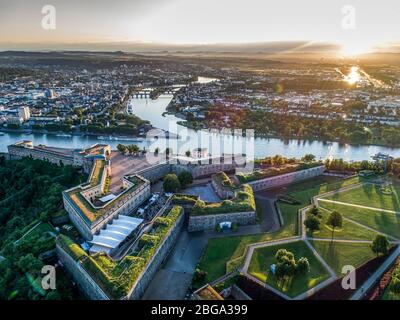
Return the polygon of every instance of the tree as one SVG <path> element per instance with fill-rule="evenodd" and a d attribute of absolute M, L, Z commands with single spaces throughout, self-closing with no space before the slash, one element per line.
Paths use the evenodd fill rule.
<path fill-rule="evenodd" d="M 319 211 L 318 207 L 315 206 L 314 205 L 310 211 L 311 214 L 317 217 L 318 215 L 319 217 Z"/>
<path fill-rule="evenodd" d="M 296 270 L 299 274 L 303 275 L 307 274 L 310 270 L 310 265 L 308 259 L 305 257 L 301 257 L 298 261 Z"/>
<path fill-rule="evenodd" d="M 316 158 L 315 155 L 311 154 L 307 154 L 303 156 L 301 160 L 307 162 L 311 162 L 315 161 Z"/>
<path fill-rule="evenodd" d="M 294 254 L 289 251 L 285 249 L 280 249 L 276 252 L 275 257 L 278 262 L 278 263 L 284 261 L 285 258 L 294 259 Z"/>
<path fill-rule="evenodd" d="M 337 227 L 338 228 L 342 227 L 342 225 L 343 221 L 342 216 L 339 212 L 335 211 L 333 211 L 328 218 L 327 223 L 327 225 L 331 227 L 332 229 L 332 240 L 333 242 L 334 232 Z"/>
<path fill-rule="evenodd" d="M 126 146 L 122 144 L 118 144 L 117 147 L 117 149 L 120 153 L 125 154 L 127 150 L 127 147 Z"/>
<path fill-rule="evenodd" d="M 320 220 L 314 215 L 308 215 L 304 222 L 304 224 L 308 230 L 312 233 L 318 230 L 320 230 Z"/>
<path fill-rule="evenodd" d="M 154 155 L 157 156 L 158 156 L 159 152 L 159 148 L 157 147 L 154 151 Z"/>
<path fill-rule="evenodd" d="M 195 273 L 193 277 L 193 281 L 195 282 L 204 280 L 207 275 L 207 272 L 198 268 L 196 268 Z"/>
<path fill-rule="evenodd" d="M 128 145 L 127 148 L 130 154 L 137 154 L 140 150 L 140 148 L 136 145 Z"/>
<path fill-rule="evenodd" d="M 38 259 L 31 253 L 30 253 L 25 256 L 21 257 L 18 262 L 18 267 L 24 272 L 36 272 L 42 269 L 43 263 Z"/>
<path fill-rule="evenodd" d="M 285 249 L 281 249 L 279 250 L 278 250 L 275 256 L 277 260 L 277 262 L 275 272 L 276 277 L 281 281 L 284 281 L 285 279 L 289 279 L 293 277 L 295 273 L 297 268 L 293 253 L 290 252 Z"/>
<path fill-rule="evenodd" d="M 392 279 L 389 288 L 392 293 L 396 295 L 400 295 L 400 266 L 397 266 L 392 273 Z"/>
<path fill-rule="evenodd" d="M 188 171 L 182 171 L 178 176 L 179 181 L 182 187 L 184 187 L 193 182 L 193 175 Z"/>
<path fill-rule="evenodd" d="M 282 281 L 286 278 L 289 279 L 293 277 L 296 271 L 296 264 L 295 259 L 293 253 L 290 252 L 285 249 L 279 249 L 276 254 L 275 257 L 277 261 L 275 272 L 275 274 L 280 281 Z"/>
<path fill-rule="evenodd" d="M 372 246 L 371 244 L 371 249 L 378 257 L 380 253 L 381 254 L 383 255 L 387 253 L 389 249 L 389 242 L 386 236 L 378 234 L 373 241 Z"/>
<path fill-rule="evenodd" d="M 188 157 L 192 156 L 191 155 L 191 154 L 190 150 L 189 150 L 185 152 L 185 155 Z"/>
<path fill-rule="evenodd" d="M 177 176 L 175 175 L 177 174 L 167 174 L 164 179 L 163 186 L 165 192 L 174 192 L 178 191 L 181 187 L 181 185 Z"/>
<path fill-rule="evenodd" d="M 129 148 L 130 148 L 130 152 L 133 154 L 135 154 L 139 153 L 140 149 L 137 145 L 130 145 Z"/>

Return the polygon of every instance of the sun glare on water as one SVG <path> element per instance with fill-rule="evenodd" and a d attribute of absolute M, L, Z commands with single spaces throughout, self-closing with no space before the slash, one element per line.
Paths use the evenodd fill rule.
<path fill-rule="evenodd" d="M 360 67 L 355 66 L 351 67 L 350 72 L 346 77 L 345 75 L 345 81 L 350 84 L 352 85 L 360 81 L 360 77 L 359 68 Z"/>

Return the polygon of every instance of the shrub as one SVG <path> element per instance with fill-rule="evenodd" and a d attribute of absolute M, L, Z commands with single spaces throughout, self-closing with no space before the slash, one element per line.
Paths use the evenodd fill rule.
<path fill-rule="evenodd" d="M 255 171 L 249 174 L 239 173 L 236 176 L 241 183 L 247 183 L 253 181 L 259 180 L 284 174 L 304 170 L 309 169 L 321 165 L 321 162 L 309 162 L 307 163 L 301 162 L 293 164 L 287 164 L 277 168 L 274 167 L 262 170 Z"/>
<path fill-rule="evenodd" d="M 193 175 L 188 171 L 184 171 L 180 173 L 179 172 L 178 179 L 182 187 L 184 187 L 192 183 L 193 181 Z"/>
<path fill-rule="evenodd" d="M 225 200 L 221 202 L 217 203 L 213 203 L 207 204 L 204 201 L 200 200 L 197 201 L 192 210 L 192 215 L 207 215 L 228 213 L 239 212 L 251 212 L 256 210 L 255 200 L 252 188 L 248 185 L 243 185 L 242 190 L 236 193 L 236 197 L 231 200 Z"/>
<path fill-rule="evenodd" d="M 204 280 L 207 275 L 207 272 L 198 268 L 196 268 L 195 273 L 193 277 L 193 282 L 201 281 Z"/>
<path fill-rule="evenodd" d="M 174 192 L 178 191 L 181 187 L 180 181 L 176 175 L 177 174 L 167 174 L 164 179 L 163 186 L 165 192 Z"/>
<path fill-rule="evenodd" d="M 308 259 L 305 257 L 301 257 L 298 261 L 296 270 L 299 274 L 303 275 L 307 274 L 310 270 L 310 265 Z"/>
<path fill-rule="evenodd" d="M 232 231 L 237 231 L 238 227 L 237 223 L 233 223 L 232 226 Z"/>

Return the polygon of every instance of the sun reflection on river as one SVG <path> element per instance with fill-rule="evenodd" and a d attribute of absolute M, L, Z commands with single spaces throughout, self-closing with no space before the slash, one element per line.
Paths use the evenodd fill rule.
<path fill-rule="evenodd" d="M 357 83 L 358 82 L 359 82 L 361 77 L 359 71 L 359 67 L 355 66 L 353 66 L 352 68 L 351 66 L 350 73 L 346 76 L 345 77 L 345 81 L 350 84 L 352 85 Z"/>

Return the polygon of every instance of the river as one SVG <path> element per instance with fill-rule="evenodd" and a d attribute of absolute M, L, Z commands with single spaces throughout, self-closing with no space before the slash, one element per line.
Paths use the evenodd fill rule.
<path fill-rule="evenodd" d="M 371 156 L 379 152 L 384 152 L 396 157 L 400 157 L 400 149 L 377 146 L 364 146 L 342 145 L 338 143 L 326 143 L 318 141 L 298 140 L 293 139 L 286 141 L 274 138 L 250 138 L 213 133 L 200 133 L 176 124 L 181 120 L 173 115 L 163 115 L 173 96 L 169 95 L 162 95 L 156 100 L 144 98 L 134 98 L 130 101 L 135 115 L 145 120 L 149 120 L 154 127 L 160 128 L 180 135 L 180 139 L 171 139 L 168 146 L 182 153 L 200 146 L 208 148 L 211 153 L 215 155 L 221 153 L 242 153 L 253 154 L 258 158 L 279 154 L 288 157 L 294 157 L 298 158 L 309 153 L 314 154 L 318 159 L 335 158 L 342 158 L 346 160 L 369 160 Z M 135 143 L 148 149 L 153 149 L 157 146 L 164 151 L 166 139 L 159 139 L 155 142 L 147 141 L 139 143 L 126 141 L 115 141 L 99 140 L 93 136 L 80 136 L 64 137 L 48 134 L 34 134 L 4 133 L 0 138 L 0 152 L 7 152 L 7 145 L 23 140 L 32 140 L 35 145 L 40 144 L 57 147 L 72 148 L 83 148 L 98 142 L 110 144 L 114 150 L 118 143 L 126 144 Z M 207 78 L 201 78 L 203 83 L 210 80 Z M 203 143 L 199 144 L 200 139 Z"/>

